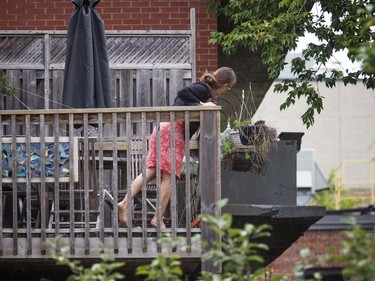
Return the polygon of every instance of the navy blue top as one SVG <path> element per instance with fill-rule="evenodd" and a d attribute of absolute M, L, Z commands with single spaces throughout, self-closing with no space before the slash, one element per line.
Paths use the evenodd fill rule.
<path fill-rule="evenodd" d="M 174 101 L 173 106 L 195 106 L 202 102 L 207 102 L 212 96 L 209 85 L 206 83 L 198 81 L 178 91 L 177 96 Z M 190 139 L 200 126 L 199 122 L 190 122 Z"/>
<path fill-rule="evenodd" d="M 197 105 L 201 102 L 207 102 L 212 96 L 209 85 L 207 83 L 201 82 L 196 82 L 178 91 L 177 96 L 174 101 L 174 106 L 193 106 Z"/>

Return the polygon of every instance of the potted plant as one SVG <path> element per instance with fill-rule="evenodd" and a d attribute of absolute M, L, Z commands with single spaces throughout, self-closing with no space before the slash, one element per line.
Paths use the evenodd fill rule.
<path fill-rule="evenodd" d="M 253 123 L 250 110 L 249 111 L 245 99 L 244 91 L 242 91 L 242 97 L 239 111 L 234 110 L 233 114 L 234 118 L 232 122 L 232 128 L 230 125 L 230 119 L 228 119 L 228 124 L 227 128 L 222 134 L 222 161 L 224 168 L 236 171 L 249 171 L 258 174 L 264 174 L 266 170 L 268 161 L 268 156 L 271 151 L 276 148 L 276 130 L 266 124 L 265 120 L 260 120 Z"/>

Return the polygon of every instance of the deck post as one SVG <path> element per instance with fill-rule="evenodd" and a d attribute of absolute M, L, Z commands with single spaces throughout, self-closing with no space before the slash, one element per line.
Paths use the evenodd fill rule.
<path fill-rule="evenodd" d="M 219 136 L 220 130 L 220 110 L 215 111 L 203 111 L 201 117 L 200 147 L 199 186 L 201 193 L 201 210 L 202 214 L 207 214 L 213 216 L 219 216 L 221 211 L 215 208 L 215 203 L 220 199 L 221 195 L 220 158 L 220 140 Z M 205 252 L 208 248 L 212 247 L 213 242 L 221 238 L 211 229 L 210 229 L 208 224 L 202 221 L 201 230 L 202 241 L 207 241 L 207 247 L 201 250 Z M 215 272 L 219 272 L 220 268 L 216 266 L 214 266 L 212 261 L 202 261 L 202 271 Z"/>

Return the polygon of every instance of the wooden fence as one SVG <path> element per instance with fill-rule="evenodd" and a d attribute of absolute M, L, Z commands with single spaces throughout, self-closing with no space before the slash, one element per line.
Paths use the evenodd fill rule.
<path fill-rule="evenodd" d="M 195 43 L 195 11 L 193 8 L 190 13 L 191 25 L 191 30 L 151 31 L 106 31 L 108 53 L 111 81 L 112 107 L 142 107 L 171 105 L 178 90 L 184 86 L 196 80 Z M 66 32 L 56 31 L 0 31 L 0 74 L 6 75 L 17 89 L 15 96 L 0 99 L 0 110 L 31 109 L 57 109 L 62 108 L 62 98 L 66 49 Z"/>

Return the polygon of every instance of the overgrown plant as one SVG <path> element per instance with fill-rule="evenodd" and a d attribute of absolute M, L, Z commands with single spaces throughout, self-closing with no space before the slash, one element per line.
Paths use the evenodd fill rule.
<path fill-rule="evenodd" d="M 248 145 L 238 145 L 240 136 L 243 133 L 240 128 L 238 132 L 234 132 L 238 136 L 233 136 L 225 139 L 222 144 L 222 159 L 224 168 L 226 169 L 238 171 L 249 171 L 257 174 L 264 175 L 269 161 L 269 153 L 277 148 L 276 137 L 276 130 L 266 125 L 264 121 L 259 121 L 249 128 L 253 130 L 252 134 L 244 136 Z"/>
<path fill-rule="evenodd" d="M 264 174 L 267 166 L 269 153 L 277 147 L 276 142 L 276 130 L 273 128 L 268 126 L 264 120 L 260 120 L 253 123 L 251 116 L 251 112 L 248 108 L 244 89 L 238 110 L 233 107 L 232 129 L 230 131 L 229 126 L 222 136 L 222 159 L 224 168 L 229 170 L 242 171 L 249 171 L 258 174 Z M 252 98 L 251 84 L 249 82 L 249 91 L 247 96 Z"/>

